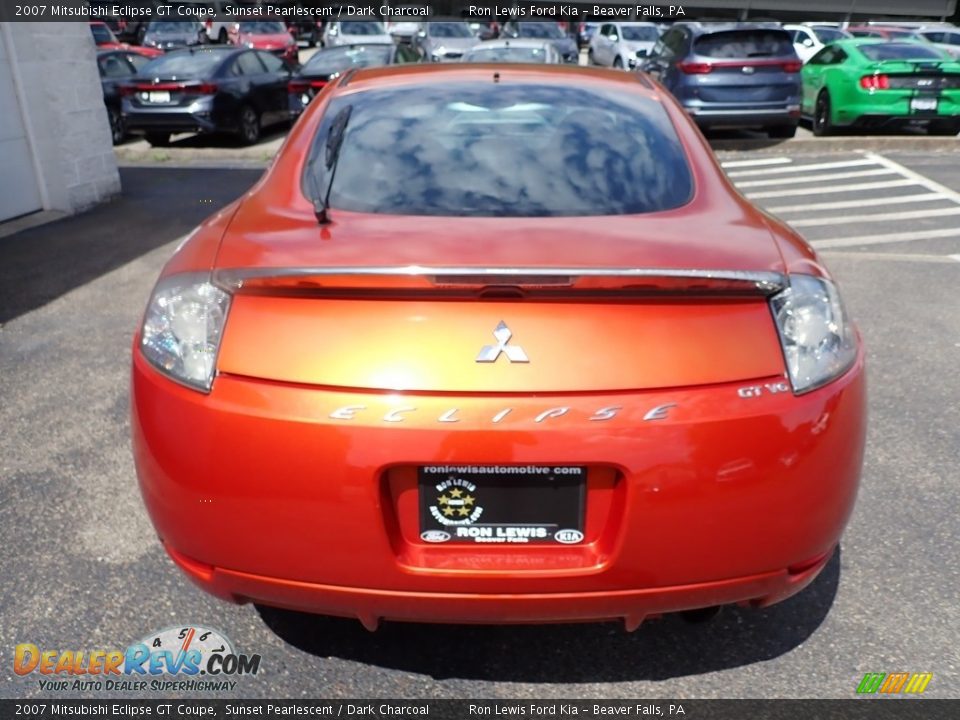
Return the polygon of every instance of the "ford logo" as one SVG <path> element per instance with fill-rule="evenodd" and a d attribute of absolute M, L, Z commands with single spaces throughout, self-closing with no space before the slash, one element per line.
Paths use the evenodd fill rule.
<path fill-rule="evenodd" d="M 582 542 L 585 537 L 581 531 L 574 529 L 563 529 L 557 531 L 554 535 L 554 539 L 558 542 L 564 544 L 574 544 Z"/>
<path fill-rule="evenodd" d="M 439 530 L 428 530 L 423 532 L 422 532 L 420 536 L 423 541 L 433 543 L 440 543 L 448 541 L 451 539 L 451 535 L 445 531 Z"/>

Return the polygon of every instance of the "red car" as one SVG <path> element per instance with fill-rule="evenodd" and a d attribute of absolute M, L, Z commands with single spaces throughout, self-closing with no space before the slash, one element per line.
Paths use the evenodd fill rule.
<path fill-rule="evenodd" d="M 178 566 L 205 590 L 226 599 L 357 618 L 372 629 L 382 620 L 500 623 L 621 619 L 632 629 L 649 616 L 739 603 L 763 607 L 793 595 L 811 582 L 831 558 L 852 510 L 861 471 L 866 420 L 864 349 L 828 271 L 814 250 L 790 228 L 756 209 L 733 188 L 689 116 L 662 88 L 640 76 L 606 70 L 546 66 L 417 65 L 343 73 L 308 107 L 260 183 L 193 232 L 162 271 L 133 344 L 131 433 L 142 495 L 163 545 Z"/>
<path fill-rule="evenodd" d="M 255 49 L 268 51 L 282 58 L 290 64 L 294 66 L 298 64 L 298 49 L 296 41 L 284 23 L 279 21 L 246 21 L 236 23 L 229 29 L 229 39 L 231 43 Z"/>
<path fill-rule="evenodd" d="M 855 37 L 863 37 L 902 41 L 903 40 L 909 40 L 926 43 L 927 39 L 911 29 L 893 26 L 866 25 L 862 26 L 848 26 L 845 30 Z"/>
<path fill-rule="evenodd" d="M 146 57 L 156 57 L 162 55 L 164 51 L 154 48 L 137 46 L 119 42 L 105 22 L 93 21 L 89 23 L 94 40 L 98 50 L 121 50 L 136 53 Z"/>

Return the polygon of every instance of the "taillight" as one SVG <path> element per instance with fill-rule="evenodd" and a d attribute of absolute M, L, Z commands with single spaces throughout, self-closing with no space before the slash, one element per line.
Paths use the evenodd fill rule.
<path fill-rule="evenodd" d="M 889 89 L 890 85 L 889 76 L 881 74 L 862 76 L 860 82 L 861 88 L 868 90 Z"/>
<path fill-rule="evenodd" d="M 288 82 L 288 93 L 295 94 L 305 93 L 311 90 L 319 91 L 327 85 L 327 81 L 323 80 L 292 80 Z"/>
<path fill-rule="evenodd" d="M 783 72 L 790 73 L 797 73 L 801 72 L 803 64 L 801 61 L 789 61 L 782 64 Z"/>
<path fill-rule="evenodd" d="M 119 89 L 122 95 L 131 95 L 137 92 L 164 91 L 180 91 L 186 93 L 209 95 L 217 94 L 218 87 L 215 83 L 205 82 L 185 84 L 187 83 L 168 82 L 166 83 L 144 83 L 133 85 L 123 86 Z"/>
<path fill-rule="evenodd" d="M 679 64 L 679 69 L 686 74 L 708 74 L 713 70 L 713 66 L 709 63 L 684 62 Z"/>

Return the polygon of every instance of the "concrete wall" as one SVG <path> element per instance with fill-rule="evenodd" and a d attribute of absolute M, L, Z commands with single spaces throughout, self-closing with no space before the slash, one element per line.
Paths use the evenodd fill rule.
<path fill-rule="evenodd" d="M 44 209 L 72 213 L 81 211 L 120 193 L 120 182 L 95 57 L 95 46 L 87 24 L 80 22 L 0 23 L 10 61 L 17 98 L 13 99 L 19 102 L 36 170 Z"/>

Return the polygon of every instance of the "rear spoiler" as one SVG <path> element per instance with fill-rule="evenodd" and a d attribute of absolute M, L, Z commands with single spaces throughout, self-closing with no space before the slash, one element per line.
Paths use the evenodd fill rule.
<path fill-rule="evenodd" d="M 703 295 L 772 296 L 788 286 L 787 276 L 780 272 L 696 269 L 606 268 L 539 268 L 384 266 L 364 267 L 291 267 L 214 270 L 212 282 L 227 292 L 245 294 L 372 295 L 418 295 L 462 297 L 560 297 L 572 295 Z"/>

